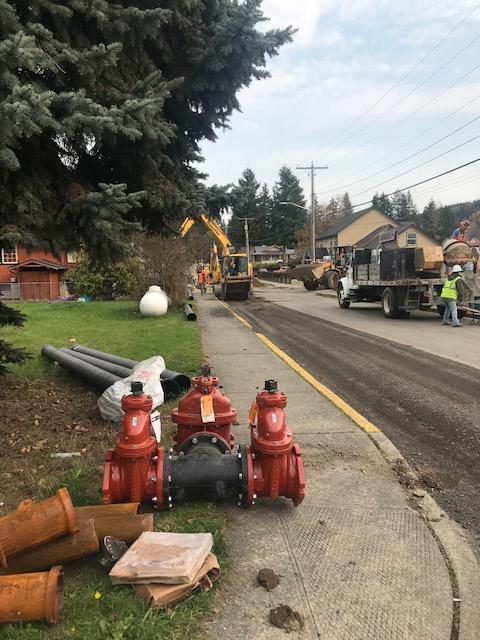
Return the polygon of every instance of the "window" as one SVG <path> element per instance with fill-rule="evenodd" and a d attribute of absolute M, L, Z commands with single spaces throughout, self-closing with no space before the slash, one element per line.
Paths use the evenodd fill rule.
<path fill-rule="evenodd" d="M 15 264 L 18 262 L 17 255 L 17 248 L 16 247 L 14 248 L 1 249 L 2 264 Z"/>
<path fill-rule="evenodd" d="M 416 246 L 417 242 L 417 234 L 414 232 L 408 232 L 407 235 L 406 245 L 409 246 Z"/>
<path fill-rule="evenodd" d="M 78 256 L 77 251 L 73 250 L 69 250 L 71 251 L 67 251 L 67 263 L 76 263 L 78 260 Z"/>

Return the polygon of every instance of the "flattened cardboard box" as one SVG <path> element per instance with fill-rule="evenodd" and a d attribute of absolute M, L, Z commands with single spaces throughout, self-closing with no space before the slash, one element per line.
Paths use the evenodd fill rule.
<path fill-rule="evenodd" d="M 204 563 L 213 546 L 213 538 L 211 533 L 186 534 L 162 532 L 143 532 L 116 564 L 109 574 L 114 584 L 149 584 L 153 583 L 170 584 L 190 584 L 193 580 Z"/>
<path fill-rule="evenodd" d="M 210 553 L 199 571 L 192 582 L 188 584 L 177 585 L 163 584 L 154 584 L 136 585 L 135 590 L 147 606 L 154 608 L 164 608 L 175 603 L 184 598 L 192 591 L 199 588 L 203 592 L 209 591 L 213 587 L 213 583 L 217 580 L 220 574 L 220 567 L 217 559 L 215 555 Z"/>

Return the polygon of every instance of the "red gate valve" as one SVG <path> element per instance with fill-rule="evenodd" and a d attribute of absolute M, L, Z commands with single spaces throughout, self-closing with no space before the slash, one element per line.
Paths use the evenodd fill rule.
<path fill-rule="evenodd" d="M 174 437 L 174 447 L 176 451 L 186 453 L 192 444 L 196 444 L 199 437 L 203 440 L 207 439 L 218 447 L 224 453 L 232 449 L 234 441 L 231 426 L 237 419 L 237 412 L 232 406 L 230 400 L 219 390 L 219 379 L 211 374 L 209 367 L 207 365 L 202 368 L 202 375 L 192 379 L 193 388 L 179 403 L 178 408 L 174 409 L 171 414 L 172 421 L 177 424 L 177 431 Z"/>
<path fill-rule="evenodd" d="M 160 496 L 163 496 L 163 449 L 158 446 L 151 424 L 150 413 L 152 406 L 152 397 L 143 393 L 143 383 L 134 381 L 131 386 L 132 395 L 123 396 L 121 404 L 122 408 L 125 413 L 121 430 L 117 432 L 114 449 L 107 451 L 105 464 L 102 490 L 104 503 L 121 502 L 136 502 L 155 497 L 160 489 Z"/>
<path fill-rule="evenodd" d="M 284 393 L 278 391 L 276 380 L 267 380 L 265 384 L 265 389 L 256 396 L 256 411 L 255 422 L 251 424 L 251 443 L 247 450 L 247 468 L 248 486 L 246 500 L 247 505 L 253 504 L 257 496 L 268 497 L 275 499 L 281 496 L 292 499 L 296 507 L 303 501 L 305 493 L 305 480 L 303 462 L 300 446 L 293 442 L 292 433 L 286 422 L 284 410 L 287 403 L 287 399 Z"/>

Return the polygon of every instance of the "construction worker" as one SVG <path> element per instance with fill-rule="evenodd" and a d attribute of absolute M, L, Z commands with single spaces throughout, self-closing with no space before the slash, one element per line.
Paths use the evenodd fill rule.
<path fill-rule="evenodd" d="M 444 284 L 440 298 L 445 307 L 445 310 L 442 321 L 442 325 L 448 325 L 450 317 L 451 316 L 453 328 L 462 326 L 458 319 L 457 302 L 459 298 L 465 297 L 468 290 L 467 286 L 463 280 L 461 275 L 463 271 L 462 266 L 457 264 L 453 266 L 452 270 Z"/>
<path fill-rule="evenodd" d="M 461 241 L 468 242 L 469 231 L 470 223 L 468 220 L 463 220 L 459 225 L 452 233 L 452 238 Z"/>
<path fill-rule="evenodd" d="M 205 270 L 201 267 L 200 267 L 197 274 L 197 283 L 198 287 L 200 290 L 202 295 L 204 295 L 206 291 L 207 278 Z"/>

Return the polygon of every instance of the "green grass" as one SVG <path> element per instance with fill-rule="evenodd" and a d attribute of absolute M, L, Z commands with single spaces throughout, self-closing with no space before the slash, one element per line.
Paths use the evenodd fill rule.
<path fill-rule="evenodd" d="M 13 375 L 29 378 L 42 378 L 49 374 L 53 368 L 51 362 L 39 354 L 44 344 L 52 344 L 57 347 L 71 347 L 76 343 L 139 360 L 155 355 L 163 355 L 167 368 L 180 371 L 188 375 L 198 373 L 202 360 L 199 328 L 196 323 L 188 322 L 182 311 L 173 311 L 160 318 L 143 318 L 138 311 L 138 305 L 131 301 L 114 301 L 116 302 L 66 303 L 17 303 L 9 305 L 25 313 L 27 320 L 22 328 L 8 327 L 2 329 L 2 337 L 16 346 L 25 347 L 33 356 L 25 365 L 10 365 L 9 370 Z"/>
<path fill-rule="evenodd" d="M 202 360 L 200 333 L 197 325 L 186 321 L 183 313 L 174 311 L 159 319 L 141 318 L 134 302 L 95 302 L 91 303 L 18 303 L 13 305 L 28 316 L 23 328 L 6 327 L 2 333 L 8 341 L 29 351 L 33 357 L 23 366 L 10 366 L 10 373 L 14 376 L 29 378 L 42 378 L 53 375 L 54 368 L 51 362 L 40 355 L 41 346 L 49 343 L 61 347 L 79 343 L 139 360 L 155 354 L 163 355 L 168 367 L 190 375 L 198 373 Z M 52 626 L 42 623 L 8 625 L 0 628 L 0 638 L 11 640 L 59 640 L 69 639 L 90 640 L 195 640 L 201 637 L 202 620 L 211 608 L 212 593 L 191 595 L 187 600 L 166 611 L 147 610 L 130 586 L 113 586 L 109 578 L 92 557 L 65 566 L 65 604 L 62 622 Z M 215 549 L 223 570 L 229 565 L 223 533 L 225 519 L 221 510 L 210 504 L 187 504 L 155 516 L 155 530 L 186 532 L 213 532 Z M 47 487 L 32 486 L 39 499 L 52 495 L 59 486 L 67 486 L 76 505 L 98 501 L 98 468 L 90 463 L 88 467 L 77 466 L 75 461 L 74 468 L 60 476 L 52 478 Z M 99 600 L 94 599 L 97 591 L 103 594 Z"/>

